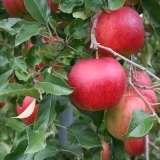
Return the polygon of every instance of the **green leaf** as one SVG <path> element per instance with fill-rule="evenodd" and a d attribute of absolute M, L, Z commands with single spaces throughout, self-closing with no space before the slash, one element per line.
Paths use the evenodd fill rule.
<path fill-rule="evenodd" d="M 155 30 L 158 36 L 160 36 L 160 11 L 159 13 L 160 9 L 160 3 L 159 3 L 156 1 L 142 0 L 141 3 L 144 10 L 146 10 L 149 15 L 149 21 L 155 26 Z"/>
<path fill-rule="evenodd" d="M 27 52 L 25 61 L 27 65 L 29 68 L 33 68 L 41 62 L 41 61 L 39 57 L 36 53 L 36 49 L 38 48 L 34 46 Z"/>
<path fill-rule="evenodd" d="M 46 145 L 46 143 L 45 139 L 50 135 L 52 134 L 48 132 L 44 134 L 45 133 L 37 130 L 38 131 L 34 131 L 30 128 L 27 129 L 28 145 L 25 151 L 25 155 L 27 153 L 31 153 L 38 152 L 44 149 Z"/>
<path fill-rule="evenodd" d="M 0 74 L 0 88 L 2 88 L 7 85 L 9 77 L 10 77 L 13 72 L 14 71 L 10 70 L 2 74 Z"/>
<path fill-rule="evenodd" d="M 33 87 L 29 85 L 15 84 L 8 84 L 8 85 L 0 90 L 0 96 L 9 95 L 17 95 L 30 96 L 37 99 L 38 101 L 39 97 L 39 92 L 33 88 Z"/>
<path fill-rule="evenodd" d="M 37 52 L 37 53 L 42 60 L 46 63 L 49 63 L 52 59 L 55 54 L 59 51 L 60 51 L 64 48 L 63 45 L 59 44 L 46 44 L 42 46 L 41 46 Z"/>
<path fill-rule="evenodd" d="M 85 147 L 96 147 L 101 146 L 101 143 L 99 138 L 97 134 L 86 124 L 79 122 L 75 122 L 77 123 L 74 123 L 67 127 L 67 129 L 68 133 L 76 137 L 80 144 Z"/>
<path fill-rule="evenodd" d="M 5 148 L 2 143 L 1 145 L 0 143 L 0 159 L 2 160 L 5 156 L 7 153 Z"/>
<path fill-rule="evenodd" d="M 22 25 L 16 36 L 15 45 L 16 46 L 17 46 L 24 42 L 28 40 L 33 36 L 34 36 L 38 35 L 42 28 L 42 27 L 35 23 L 28 23 L 30 22 L 26 23 L 25 25 Z"/>
<path fill-rule="evenodd" d="M 46 147 L 35 155 L 34 160 L 44 160 L 44 159 L 52 157 L 59 153 L 61 151 L 55 146 L 47 145 Z"/>
<path fill-rule="evenodd" d="M 27 140 L 24 140 L 20 142 L 17 147 L 14 151 L 10 153 L 5 156 L 4 160 L 33 160 L 33 159 L 35 153 L 31 154 L 24 154 L 24 152 L 28 144 Z"/>
<path fill-rule="evenodd" d="M 38 114 L 36 118 L 36 120 L 34 124 L 34 130 L 38 130 L 44 132 L 47 130 L 48 126 L 52 123 L 55 118 L 57 114 L 56 114 L 55 110 L 57 103 L 57 97 L 53 96 L 55 95 L 48 94 L 45 96 L 44 97 L 40 103 Z"/>
<path fill-rule="evenodd" d="M 12 149 L 11 147 L 11 151 L 12 153 L 15 149 L 16 151 L 16 149 L 21 142 L 27 140 L 27 134 L 26 129 L 29 127 L 27 127 L 19 133 L 15 138 L 13 142 Z M 26 145 L 26 147 L 27 147 L 27 146 Z"/>
<path fill-rule="evenodd" d="M 92 148 L 88 150 L 85 150 L 83 160 L 101 160 L 101 153 L 102 147 L 95 147 L 97 148 Z"/>
<path fill-rule="evenodd" d="M 22 21 L 22 19 L 16 18 L 10 18 L 2 20 L 0 22 L 0 30 L 4 30 L 10 34 L 12 35 L 16 34 L 16 31 L 12 28 L 17 22 Z"/>
<path fill-rule="evenodd" d="M 151 61 L 152 57 L 154 53 L 152 46 L 149 41 L 145 40 L 144 45 L 143 43 L 143 48 L 141 49 L 142 59 L 144 66 L 148 66 L 146 65 L 152 66 Z"/>
<path fill-rule="evenodd" d="M 10 58 L 9 64 L 12 69 L 20 69 L 27 73 L 28 73 L 27 70 L 27 66 L 24 60 L 18 57 L 15 58 L 11 59 Z"/>
<path fill-rule="evenodd" d="M 89 10 L 87 9 L 83 11 L 78 11 L 73 13 L 73 17 L 75 18 L 79 18 L 83 20 L 84 20 L 92 16 L 92 12 Z"/>
<path fill-rule="evenodd" d="M 66 82 L 61 78 L 54 75 L 52 75 L 48 73 L 46 74 L 48 75 L 43 76 L 44 80 L 43 82 L 39 82 L 35 83 L 35 87 L 36 89 L 40 89 L 52 94 L 57 95 L 68 95 L 72 93 L 73 92 L 73 88 L 70 88 Z"/>
<path fill-rule="evenodd" d="M 95 126 L 96 125 L 98 128 L 101 124 L 103 119 L 104 113 L 104 111 L 99 111 L 93 112 L 85 110 L 82 110 L 78 108 L 82 114 L 83 114 L 88 117 L 92 119 Z"/>
<path fill-rule="evenodd" d="M 112 143 L 113 141 L 112 146 L 112 158 L 113 156 L 112 160 L 124 160 L 125 156 L 124 147 L 123 141 L 117 139 L 113 137 L 112 138 Z"/>
<path fill-rule="evenodd" d="M 66 0 L 68 1 L 64 0 L 61 0 L 59 4 L 59 7 L 62 12 L 67 13 L 72 13 L 74 7 L 79 6 L 81 6 L 84 2 L 84 0 Z"/>
<path fill-rule="evenodd" d="M 139 109 L 137 110 L 133 110 L 132 115 L 131 121 L 129 126 L 128 131 L 124 136 L 124 137 L 131 138 L 139 138 L 144 136 L 150 131 L 153 126 L 153 116 L 151 116 L 143 110 Z"/>
<path fill-rule="evenodd" d="M 24 129 L 26 125 L 24 123 L 19 121 L 20 120 L 15 119 L 11 118 L 13 119 L 9 118 L 8 118 L 6 122 L 6 125 L 10 127 L 16 131 L 17 132 L 19 132 L 23 130 Z"/>
<path fill-rule="evenodd" d="M 62 23 L 60 22 L 58 22 L 53 19 L 53 17 L 49 17 L 49 24 L 51 28 L 52 28 L 54 32 L 56 32 L 56 28 Z"/>
<path fill-rule="evenodd" d="M 89 26 L 89 22 L 88 20 L 76 19 L 70 23 L 67 27 L 66 29 L 65 27 L 65 33 L 67 36 L 71 36 L 75 39 L 80 39 L 84 37 L 87 33 Z"/>
<path fill-rule="evenodd" d="M 27 73 L 25 72 L 21 69 L 15 69 L 15 73 L 16 77 L 20 80 L 27 81 L 32 77 L 32 73 Z"/>
<path fill-rule="evenodd" d="M 48 19 L 51 13 L 50 9 L 47 2 L 44 0 L 24 0 L 24 5 L 25 3 L 26 8 L 30 14 L 31 14 L 33 18 L 40 22 L 45 23 L 49 22 L 48 21 Z"/>
<path fill-rule="evenodd" d="M 92 10 L 92 11 L 96 11 L 98 9 L 96 8 L 103 5 L 103 0 L 85 0 L 85 8 Z"/>
<path fill-rule="evenodd" d="M 123 6 L 125 1 L 126 0 L 108 0 L 108 8 L 111 10 L 115 10 Z"/>

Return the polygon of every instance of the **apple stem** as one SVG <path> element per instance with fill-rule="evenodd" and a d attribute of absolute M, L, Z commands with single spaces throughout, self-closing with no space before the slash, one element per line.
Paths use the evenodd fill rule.
<path fill-rule="evenodd" d="M 145 137 L 145 156 L 146 160 L 149 160 L 149 136 L 147 134 Z"/>
<path fill-rule="evenodd" d="M 99 59 L 98 50 L 96 48 L 96 59 Z"/>

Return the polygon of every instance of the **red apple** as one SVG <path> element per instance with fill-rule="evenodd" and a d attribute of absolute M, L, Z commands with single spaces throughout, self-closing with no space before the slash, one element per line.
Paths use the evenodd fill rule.
<path fill-rule="evenodd" d="M 45 62 L 40 62 L 37 66 L 36 64 L 35 71 L 38 71 L 47 64 L 43 63 Z"/>
<path fill-rule="evenodd" d="M 138 156 L 144 153 L 145 151 L 145 139 L 143 136 L 142 138 L 134 140 L 125 140 L 123 141 L 124 145 L 124 149 L 126 152 L 127 153 L 132 156 Z"/>
<path fill-rule="evenodd" d="M 127 56 L 135 53 L 139 51 L 143 44 L 144 38 L 144 27 L 141 19 L 137 12 L 133 9 L 129 7 L 122 7 L 118 9 L 113 11 L 112 10 L 107 12 L 100 12 L 97 19 L 97 24 L 95 32 L 97 42 L 106 47 L 112 48 L 112 49 L 120 54 Z M 100 55 L 107 56 L 111 54 L 111 53 L 103 49 L 99 48 L 98 50 Z"/>
<path fill-rule="evenodd" d="M 101 151 L 102 159 L 103 160 L 109 160 L 110 156 L 109 144 L 107 142 L 103 141 L 102 140 L 102 144 L 103 150 Z"/>
<path fill-rule="evenodd" d="M 116 106 L 106 111 L 104 120 L 105 120 L 106 127 L 109 133 L 116 138 L 121 140 L 128 139 L 128 138 L 122 136 L 125 135 L 127 133 L 128 129 L 131 119 L 133 110 L 139 109 L 146 110 L 146 105 L 144 101 L 139 97 L 135 95 L 129 93 L 124 95 L 120 103 Z"/>
<path fill-rule="evenodd" d="M 16 110 L 18 114 L 19 115 L 27 109 L 29 105 L 33 102 L 34 98 L 27 96 L 26 96 L 23 101 L 22 106 L 19 106 L 17 103 L 16 108 Z M 30 116 L 26 118 L 22 118 L 22 120 L 25 124 L 29 125 L 34 123 L 36 117 L 38 112 L 39 104 L 36 104 L 33 112 Z"/>
<path fill-rule="evenodd" d="M 134 71 L 133 73 L 133 77 L 135 80 L 133 83 L 137 85 L 147 87 L 151 87 L 152 85 L 152 81 L 150 77 L 146 74 L 142 72 L 138 71 Z M 153 89 L 146 89 L 138 88 L 137 86 L 138 91 L 145 97 L 146 97 L 146 101 L 147 100 L 151 103 L 158 103 L 158 98 L 156 94 Z M 154 105 L 152 106 L 155 111 L 157 112 L 158 110 L 158 105 Z M 147 109 L 148 107 L 147 111 L 151 114 L 152 114 L 152 112 L 149 108 L 148 106 Z M 128 70 L 125 71 L 126 75 L 128 74 Z"/>
<path fill-rule="evenodd" d="M 3 108 L 5 106 L 5 102 L 0 102 L 0 108 Z"/>
<path fill-rule="evenodd" d="M 25 48 L 24 48 L 26 52 L 33 46 L 33 42 L 32 44 L 31 40 L 28 40 L 26 43 Z"/>
<path fill-rule="evenodd" d="M 47 0 L 48 3 L 52 11 L 55 12 L 59 11 L 58 4 L 52 2 L 52 0 Z"/>
<path fill-rule="evenodd" d="M 13 17 L 20 18 L 28 20 L 34 20 L 32 16 L 30 14 L 26 9 L 25 5 L 24 4 L 24 0 L 2 0 L 3 4 L 3 5 L 5 9 L 8 13 L 9 15 Z"/>
<path fill-rule="evenodd" d="M 115 58 L 103 57 L 105 58 L 93 59 L 82 59 L 77 62 L 73 67 L 70 72 L 68 78 L 68 82 L 69 86 L 74 87 L 75 89 L 73 93 L 71 95 L 71 99 L 75 104 L 78 107 L 85 110 L 89 110 L 93 111 L 102 110 L 108 109 L 113 107 L 119 103 L 123 95 L 125 89 L 126 81 L 126 77 L 123 69 L 119 62 L 114 59 Z"/>

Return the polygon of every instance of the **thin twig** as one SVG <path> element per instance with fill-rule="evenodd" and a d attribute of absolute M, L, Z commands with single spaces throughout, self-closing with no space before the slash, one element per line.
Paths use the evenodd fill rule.
<path fill-rule="evenodd" d="M 160 148 L 153 143 L 154 142 L 149 141 L 149 144 L 155 149 L 160 152 Z"/>
<path fill-rule="evenodd" d="M 152 112 L 154 117 L 155 116 L 156 117 L 159 123 L 160 123 L 160 119 L 152 107 L 151 103 L 148 102 L 145 98 L 134 85 L 133 83 L 130 83 L 130 85 L 135 91 L 142 99 L 147 105 L 150 109 Z"/>
<path fill-rule="evenodd" d="M 147 134 L 145 137 L 145 156 L 146 160 L 149 160 L 149 136 Z"/>
<path fill-rule="evenodd" d="M 119 57 L 124 60 L 130 64 L 134 65 L 135 66 L 143 71 L 144 71 L 150 75 L 158 81 L 160 81 L 160 78 L 156 76 L 152 73 L 149 71 L 144 67 L 138 64 L 136 64 L 136 63 L 121 55 L 111 49 L 112 48 L 105 47 L 99 44 L 97 44 L 98 48 L 101 48 L 106 50 L 110 52 L 116 56 Z"/>

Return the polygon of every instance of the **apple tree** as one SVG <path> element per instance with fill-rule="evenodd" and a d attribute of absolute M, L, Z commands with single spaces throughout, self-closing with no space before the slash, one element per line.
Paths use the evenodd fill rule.
<path fill-rule="evenodd" d="M 160 70 L 160 2 L 155 0 L 52 0 L 0 0 L 0 121 L 0 160 L 70 160 L 74 159 L 81 160 L 150 160 L 160 159 L 160 120 L 159 116 Z"/>

